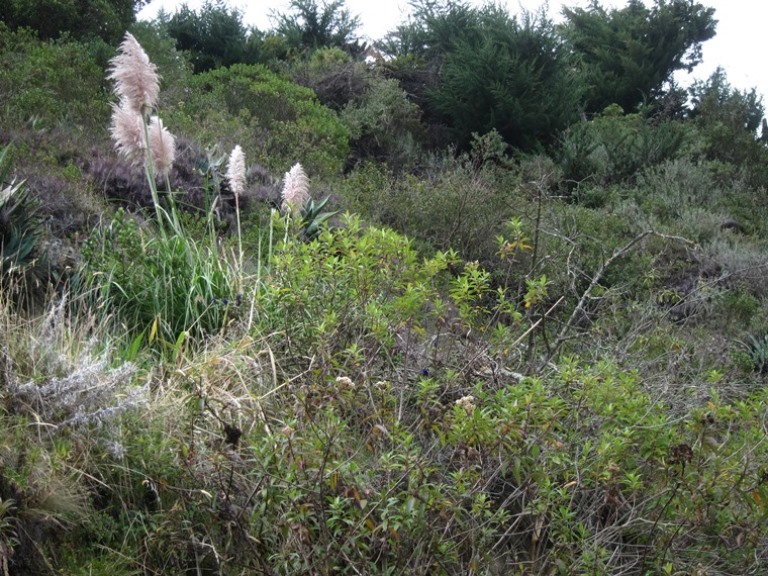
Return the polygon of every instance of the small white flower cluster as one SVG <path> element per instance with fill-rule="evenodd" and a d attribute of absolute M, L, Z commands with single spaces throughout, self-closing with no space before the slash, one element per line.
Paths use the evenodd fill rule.
<path fill-rule="evenodd" d="M 343 376 L 338 376 L 335 381 L 336 387 L 339 389 L 347 389 L 351 390 L 356 388 L 354 383 L 349 377 Z"/>
<path fill-rule="evenodd" d="M 77 427 L 90 424 L 101 425 L 106 422 L 113 421 L 117 415 L 127 410 L 147 404 L 150 394 L 148 383 L 143 386 L 130 386 L 129 382 L 138 370 L 134 364 L 127 362 L 114 369 L 109 369 L 105 360 L 90 362 L 81 360 L 76 369 L 65 377 L 54 378 L 42 385 L 35 382 L 27 382 L 16 387 L 14 391 L 14 400 L 34 410 L 41 420 L 56 427 Z"/>
<path fill-rule="evenodd" d="M 454 403 L 461 408 L 463 408 L 467 413 L 471 413 L 475 410 L 474 397 L 470 395 L 460 398 Z"/>

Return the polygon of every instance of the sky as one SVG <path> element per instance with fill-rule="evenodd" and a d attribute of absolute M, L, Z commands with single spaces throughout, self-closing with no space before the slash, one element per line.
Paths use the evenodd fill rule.
<path fill-rule="evenodd" d="M 768 3 L 751 0 L 697 0 L 705 6 L 715 8 L 715 17 L 718 21 L 716 36 L 703 44 L 703 62 L 690 74 L 680 73 L 675 77 L 681 86 L 687 86 L 695 80 L 706 80 L 719 65 L 724 68 L 731 86 L 743 90 L 754 88 L 764 97 L 764 104 L 768 105 L 768 66 L 761 61 L 766 57 L 765 24 L 768 19 Z M 362 24 L 360 34 L 372 40 L 377 40 L 407 20 L 409 6 L 407 0 L 346 0 L 345 7 L 354 15 L 359 16 Z M 290 0 L 227 0 L 228 5 L 238 8 L 242 11 L 244 23 L 265 30 L 272 29 L 271 12 L 289 13 Z M 151 19 L 161 7 L 171 14 L 185 2 L 191 9 L 198 9 L 205 0 L 188 0 L 181 2 L 170 0 L 152 0 L 139 14 L 139 19 Z M 535 11 L 544 4 L 544 0 L 500 0 L 498 4 L 505 5 L 511 15 L 520 13 L 521 9 Z M 590 0 L 549 0 L 548 13 L 555 21 L 559 21 L 562 6 L 587 8 Z M 600 0 L 602 6 L 620 8 L 627 4 L 621 0 Z M 471 0 L 471 4 L 486 5 L 486 0 Z"/>

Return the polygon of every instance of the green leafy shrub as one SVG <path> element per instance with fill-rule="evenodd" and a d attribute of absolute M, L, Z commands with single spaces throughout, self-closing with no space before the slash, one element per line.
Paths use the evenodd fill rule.
<path fill-rule="evenodd" d="M 655 125 L 640 114 L 624 114 L 619 106 L 611 105 L 591 121 L 574 124 L 563 135 L 559 150 L 559 162 L 565 179 L 574 184 L 590 180 L 602 185 L 628 179 L 640 171 L 649 167 L 680 156 L 685 152 L 688 132 L 684 124 L 669 121 Z"/>
<path fill-rule="evenodd" d="M 465 260 L 480 260 L 485 266 L 496 262 L 496 238 L 507 221 L 528 209 L 529 203 L 523 198 L 515 172 L 503 173 L 490 164 L 476 168 L 477 162 L 468 155 L 456 160 L 445 156 L 442 161 L 436 160 L 438 168 L 423 176 L 409 174 L 395 175 L 385 168 L 364 165 L 353 171 L 338 190 L 349 201 L 351 208 L 416 239 L 424 245 L 441 250 L 454 249 Z"/>
<path fill-rule="evenodd" d="M 299 158 L 309 171 L 322 174 L 335 174 L 341 171 L 348 153 L 348 131 L 331 111 L 323 107 L 312 92 L 278 76 L 259 65 L 234 65 L 226 69 L 218 69 L 194 76 L 189 87 L 189 95 L 183 105 L 168 113 L 168 120 L 199 140 L 218 142 L 225 133 L 225 149 L 238 143 L 250 150 L 271 169 L 279 171 Z"/>
<path fill-rule="evenodd" d="M 393 169 L 398 171 L 414 162 L 414 156 L 418 156 L 419 142 L 423 137 L 424 130 L 420 122 L 421 112 L 417 105 L 409 101 L 406 94 L 400 87 L 396 80 L 373 76 L 368 79 L 364 93 L 358 98 L 348 103 L 341 114 L 341 118 L 350 130 L 352 155 L 356 161 L 372 158 L 385 163 Z"/>
<path fill-rule="evenodd" d="M 0 56 L 5 64 L 0 71 L 0 117 L 6 128 L 22 125 L 32 118 L 37 119 L 36 124 L 50 127 L 66 121 L 91 127 L 107 124 L 109 109 L 104 88 L 103 73 L 86 45 L 65 39 L 52 42 L 41 42 L 31 31 L 24 29 L 12 32 L 0 21 Z"/>
<path fill-rule="evenodd" d="M 297 358 L 309 350 L 320 351 L 319 361 L 331 363 L 333 357 L 345 350 L 351 350 L 372 339 L 381 343 L 383 354 L 394 345 L 396 330 L 417 331 L 424 320 L 418 320 L 430 300 L 437 296 L 438 275 L 447 265 L 446 256 L 440 255 L 422 261 L 408 239 L 389 230 L 374 228 L 363 229 L 358 218 L 344 218 L 343 228 L 321 231 L 316 241 L 300 243 L 289 241 L 276 251 L 271 260 L 270 271 L 272 289 L 260 293 L 256 301 L 259 329 L 267 333 L 276 330 L 286 335 L 285 343 Z"/>

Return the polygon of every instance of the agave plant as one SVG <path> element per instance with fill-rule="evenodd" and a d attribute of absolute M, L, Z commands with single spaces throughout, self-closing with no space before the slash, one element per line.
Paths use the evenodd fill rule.
<path fill-rule="evenodd" d="M 319 234 L 323 223 L 339 212 L 338 211 L 328 212 L 321 212 L 330 197 L 327 197 L 317 203 L 311 198 L 308 199 L 302 208 L 300 225 L 302 238 L 309 241 L 315 239 Z"/>
<path fill-rule="evenodd" d="M 751 334 L 747 335 L 746 341 L 737 341 L 745 350 L 751 360 L 754 371 L 763 374 L 768 373 L 768 332 L 761 335 L 755 335 Z"/>
<path fill-rule="evenodd" d="M 29 270 L 34 260 L 34 252 L 37 241 L 37 222 L 34 205 L 23 182 L 11 182 L 7 184 L 10 172 L 9 147 L 5 147 L 0 153 L 0 186 L 4 186 L 0 191 L 0 272 L 5 279 L 10 275 Z"/>

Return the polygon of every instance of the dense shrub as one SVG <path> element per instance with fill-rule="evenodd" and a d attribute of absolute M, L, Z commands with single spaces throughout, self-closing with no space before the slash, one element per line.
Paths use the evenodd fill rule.
<path fill-rule="evenodd" d="M 752 186 L 765 186 L 768 181 L 768 172 L 765 167 L 768 162 L 768 153 L 766 149 L 767 127 L 763 120 L 764 110 L 762 99 L 755 89 L 741 91 L 734 88 L 729 84 L 724 70 L 718 69 L 705 81 L 699 81 L 691 87 L 692 104 L 691 115 L 698 137 L 699 153 L 709 160 L 716 161 L 721 164 L 719 169 L 721 173 L 730 173 L 732 177 L 738 177 L 741 171 Z"/>
<path fill-rule="evenodd" d="M 669 121 L 656 124 L 639 114 L 625 114 L 617 105 L 611 105 L 592 120 L 571 125 L 563 134 L 558 153 L 559 163 L 565 179 L 569 181 L 571 190 L 581 183 L 604 185 L 629 179 L 645 168 L 683 155 L 690 147 L 691 136 L 689 128 L 682 123 Z"/>
<path fill-rule="evenodd" d="M 103 73 L 86 45 L 67 40 L 45 42 L 39 41 L 31 31 L 23 29 L 12 32 L 0 21 L 0 57 L 4 64 L 0 69 L 0 118 L 5 129 L 32 121 L 39 127 L 56 125 L 61 122 L 92 128 L 107 123 L 109 109 L 107 102 Z"/>
<path fill-rule="evenodd" d="M 4 22 L 12 29 L 28 28 L 34 30 L 37 35 L 43 39 L 54 39 L 67 35 L 82 40 L 89 40 L 99 38 L 107 42 L 116 42 L 135 20 L 135 12 L 144 4 L 146 0 L 38 0 L 32 3 L 21 0 L 6 0 L 0 8 L 0 21 Z"/>
<path fill-rule="evenodd" d="M 531 150 L 551 143 L 558 133 L 576 119 L 581 97 L 582 86 L 570 67 L 567 53 L 556 36 L 553 24 L 541 13 L 536 15 L 526 14 L 522 19 L 511 18 L 503 11 L 490 5 L 482 10 L 470 12 L 470 17 L 446 53 L 438 87 L 431 92 L 430 99 L 434 109 L 446 120 L 460 146 L 468 146 L 473 133 L 486 133 L 495 128 L 512 147 Z"/>
<path fill-rule="evenodd" d="M 515 175 L 506 175 L 510 188 L 502 188 L 498 172 L 490 165 L 478 170 L 472 166 L 471 160 L 457 161 L 447 158 L 444 166 L 423 177 L 411 174 L 397 176 L 385 168 L 365 164 L 351 173 L 339 191 L 349 202 L 352 208 L 422 242 L 426 246 L 443 250 L 454 248 L 464 259 L 479 260 L 487 264 L 494 260 L 497 247 L 495 236 L 500 234 L 504 223 L 521 212 L 523 206 L 515 201 Z"/>
<path fill-rule="evenodd" d="M 238 143 L 253 152 L 258 161 L 279 174 L 300 159 L 310 173 L 334 174 L 341 171 L 348 153 L 348 131 L 332 111 L 322 106 L 312 92 L 276 75 L 260 65 L 235 65 L 226 69 L 217 69 L 194 77 L 189 84 L 189 94 L 184 103 L 167 114 L 169 124 L 179 126 L 178 130 L 205 143 L 222 141 L 227 149 Z"/>
<path fill-rule="evenodd" d="M 385 164 L 398 172 L 419 158 L 420 142 L 423 138 L 424 128 L 420 121 L 421 114 L 419 108 L 409 100 L 397 81 L 373 76 L 367 81 L 365 91 L 361 97 L 347 104 L 340 117 L 349 128 L 353 160 L 374 159 Z"/>

